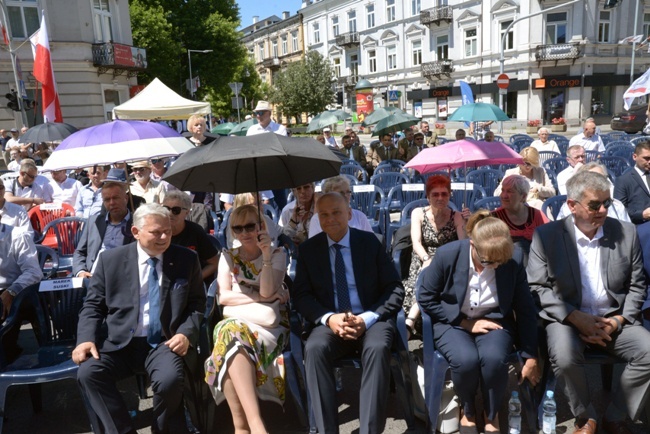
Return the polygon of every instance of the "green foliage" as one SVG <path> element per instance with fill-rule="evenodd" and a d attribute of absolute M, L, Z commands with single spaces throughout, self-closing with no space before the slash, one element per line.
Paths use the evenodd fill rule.
<path fill-rule="evenodd" d="M 334 79 L 333 69 L 328 61 L 319 53 L 311 50 L 303 60 L 291 63 L 282 71 L 274 77 L 273 87 L 269 96 L 270 100 L 277 105 L 285 116 L 300 119 L 301 112 L 311 115 L 315 115 L 325 110 L 327 106 L 335 101 L 335 93 L 332 87 Z"/>

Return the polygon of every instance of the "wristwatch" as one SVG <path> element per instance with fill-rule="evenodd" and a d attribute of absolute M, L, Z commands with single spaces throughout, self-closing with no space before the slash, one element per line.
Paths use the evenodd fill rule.
<path fill-rule="evenodd" d="M 7 289 L 6 292 L 10 295 L 15 298 L 17 294 L 16 293 L 16 292 L 10 289 Z"/>
<path fill-rule="evenodd" d="M 424 262 L 428 261 L 431 257 L 427 254 L 423 256 L 422 261 L 423 262 Z"/>

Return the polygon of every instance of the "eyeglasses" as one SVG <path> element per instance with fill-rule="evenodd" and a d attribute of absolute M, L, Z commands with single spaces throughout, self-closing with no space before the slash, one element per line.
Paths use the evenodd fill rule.
<path fill-rule="evenodd" d="M 449 193 L 445 192 L 439 192 L 437 193 L 430 193 L 430 197 L 431 196 L 435 198 L 442 197 L 449 197 Z"/>
<path fill-rule="evenodd" d="M 524 162 L 523 165 L 527 167 L 532 167 L 532 164 L 529 162 Z"/>
<path fill-rule="evenodd" d="M 23 176 L 28 178 L 31 179 L 36 179 L 34 178 L 38 175 L 32 175 L 26 172 L 21 172 Z"/>
<path fill-rule="evenodd" d="M 163 206 L 164 208 L 168 210 L 174 215 L 178 215 L 184 210 L 189 210 L 186 208 L 178 206 L 172 207 L 167 206 Z"/>
<path fill-rule="evenodd" d="M 340 194 L 347 197 L 348 195 L 349 197 L 352 193 L 352 191 L 348 190 L 346 191 L 339 191 Z"/>
<path fill-rule="evenodd" d="M 595 212 L 599 212 L 602 206 L 606 209 L 607 209 L 611 206 L 613 202 L 611 198 L 608 199 L 602 202 L 592 201 L 585 205 L 580 202 L 577 201 L 575 202 L 579 204 L 589 211 Z"/>
<path fill-rule="evenodd" d="M 164 161 L 163 159 L 152 159 L 150 160 L 152 164 L 157 164 Z"/>
<path fill-rule="evenodd" d="M 235 234 L 241 234 L 244 230 L 248 233 L 251 233 L 256 230 L 257 226 L 257 223 L 249 223 L 245 225 L 238 225 L 230 227 Z"/>
<path fill-rule="evenodd" d="M 267 112 L 263 111 L 256 111 L 253 113 L 257 116 L 261 116 L 265 114 Z"/>
<path fill-rule="evenodd" d="M 136 167 L 131 169 L 135 172 L 141 172 L 146 170 L 148 168 L 142 167 Z"/>
<path fill-rule="evenodd" d="M 480 264 L 484 267 L 499 263 L 496 261 L 488 261 L 483 259 L 478 250 L 474 245 L 474 250 L 476 253 L 479 259 Z"/>

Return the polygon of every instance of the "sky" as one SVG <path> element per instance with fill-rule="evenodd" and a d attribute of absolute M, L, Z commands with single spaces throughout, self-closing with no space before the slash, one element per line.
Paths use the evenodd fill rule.
<path fill-rule="evenodd" d="M 241 23 L 241 28 L 251 25 L 253 16 L 259 16 L 260 20 L 272 15 L 276 15 L 281 18 L 283 11 L 290 11 L 291 16 L 295 15 L 300 8 L 303 0 L 237 0 L 240 9 Z"/>

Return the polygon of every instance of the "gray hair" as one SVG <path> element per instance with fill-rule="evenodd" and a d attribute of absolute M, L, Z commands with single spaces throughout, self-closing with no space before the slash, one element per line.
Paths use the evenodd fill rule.
<path fill-rule="evenodd" d="M 584 148 L 582 145 L 576 144 L 574 145 L 569 146 L 566 152 L 567 157 L 569 157 L 575 150 L 584 149 Z"/>
<path fill-rule="evenodd" d="M 537 133 L 538 135 L 543 131 L 544 131 L 549 134 L 550 134 L 550 132 L 548 128 L 546 127 L 542 127 L 538 129 Z"/>
<path fill-rule="evenodd" d="M 607 178 L 597 173 L 588 171 L 581 171 L 570 178 L 567 182 L 567 199 L 578 201 L 582 200 L 586 191 L 597 191 L 595 192 L 605 191 L 610 192 L 610 186 Z"/>
<path fill-rule="evenodd" d="M 597 169 L 601 171 L 603 175 L 607 177 L 609 172 L 608 171 L 606 167 L 602 164 L 598 162 L 594 161 L 592 161 L 581 166 L 576 173 L 579 173 L 583 171 L 592 171 L 593 169 Z"/>
<path fill-rule="evenodd" d="M 340 185 L 344 185 L 348 188 L 350 188 L 350 182 L 348 178 L 342 175 L 340 175 L 333 177 L 329 178 L 324 181 L 321 186 L 321 192 L 326 193 L 332 192 L 335 187 Z"/>
<path fill-rule="evenodd" d="M 25 158 L 21 160 L 20 169 L 21 172 L 26 172 L 30 170 L 31 169 L 37 170 L 37 168 L 36 164 L 34 160 L 29 158 Z"/>
<path fill-rule="evenodd" d="M 528 181 L 524 176 L 518 175 L 511 175 L 507 177 L 502 181 L 502 188 L 512 188 L 519 193 L 525 196 L 527 196 L 530 190 L 530 185 Z"/>
<path fill-rule="evenodd" d="M 138 207 L 133 216 L 133 225 L 139 229 L 143 229 L 145 218 L 149 216 L 157 216 L 169 219 L 170 217 L 170 211 L 165 208 L 161 205 L 157 203 L 144 203 Z"/>
<path fill-rule="evenodd" d="M 182 191 L 178 190 L 171 190 L 165 193 L 165 198 L 163 201 L 163 203 L 168 200 L 175 200 L 181 203 L 182 208 L 191 209 L 192 205 L 191 197 L 186 193 Z"/>

